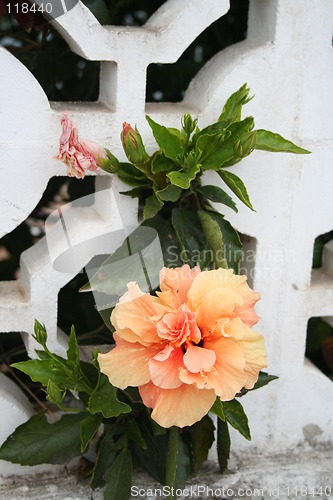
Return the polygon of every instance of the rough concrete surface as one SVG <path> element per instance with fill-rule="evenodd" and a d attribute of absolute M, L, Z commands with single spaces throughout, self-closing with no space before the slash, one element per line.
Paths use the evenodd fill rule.
<path fill-rule="evenodd" d="M 189 480 L 180 495 L 179 499 L 192 498 L 210 499 L 214 498 L 239 500 L 249 498 L 267 500 L 275 498 L 284 499 L 333 499 L 333 450 L 328 448 L 320 450 L 302 450 L 286 455 L 277 455 L 270 457 L 266 457 L 258 455 L 245 456 L 241 459 L 233 456 L 230 461 L 229 469 L 223 476 L 219 473 L 216 461 L 211 460 L 204 465 L 197 476 Z M 90 499 L 91 494 L 87 479 L 77 484 L 74 469 L 64 468 L 56 471 L 16 476 L 12 475 L 0 478 L 0 499 L 7 500 L 69 500 Z M 166 498 L 166 492 L 158 483 L 153 481 L 147 474 L 136 471 L 134 475 L 132 489 L 132 498 Z M 93 495 L 93 500 L 103 500 L 103 491 L 98 490 Z"/>

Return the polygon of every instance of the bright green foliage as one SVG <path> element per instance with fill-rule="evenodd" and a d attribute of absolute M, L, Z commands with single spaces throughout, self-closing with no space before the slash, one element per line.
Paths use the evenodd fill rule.
<path fill-rule="evenodd" d="M 228 186 L 241 201 L 252 210 L 254 210 L 251 203 L 245 186 L 241 180 L 238 176 L 228 171 L 223 170 L 219 170 L 218 173 L 221 178 Z"/>
<path fill-rule="evenodd" d="M 290 141 L 285 139 L 281 135 L 265 130 L 257 130 L 257 139 L 255 149 L 264 150 L 272 152 L 285 152 L 299 154 L 309 154 L 309 151 L 296 145 Z"/>
<path fill-rule="evenodd" d="M 236 121 L 241 121 L 241 116 L 242 106 L 249 102 L 253 97 L 249 97 L 250 90 L 245 83 L 240 89 L 231 95 L 225 104 L 222 112 L 218 119 L 218 121 L 223 123 L 225 127 L 231 124 Z"/>

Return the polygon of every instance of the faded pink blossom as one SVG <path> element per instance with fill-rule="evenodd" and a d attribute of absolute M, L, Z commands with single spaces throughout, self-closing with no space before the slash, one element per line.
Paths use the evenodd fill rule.
<path fill-rule="evenodd" d="M 59 152 L 57 159 L 63 161 L 67 166 L 67 175 L 70 177 L 75 177 L 79 179 L 83 179 L 85 175 L 86 170 L 98 172 L 98 159 L 102 158 L 106 159 L 107 157 L 105 150 L 95 142 L 79 138 L 78 130 L 76 126 L 69 117 L 67 111 L 65 111 L 61 119 L 61 124 L 63 128 L 62 134 L 59 140 Z"/>
<path fill-rule="evenodd" d="M 245 276 L 235 275 L 231 269 L 221 269 L 201 272 L 199 266 L 192 269 L 186 265 L 173 269 L 163 268 L 160 274 L 160 290 L 155 297 L 142 292 L 134 281 L 128 284 L 128 290 L 120 300 L 111 314 L 111 320 L 116 330 L 113 336 L 117 346 L 108 353 L 97 355 L 100 368 L 114 386 L 124 389 L 128 386 L 137 386 L 145 406 L 153 408 L 152 418 L 164 427 L 191 425 L 202 418 L 209 411 L 217 396 L 223 401 L 232 400 L 243 387 L 251 390 L 257 380 L 260 370 L 267 366 L 264 338 L 251 328 L 259 321 L 253 307 L 260 297 L 247 285 Z"/>

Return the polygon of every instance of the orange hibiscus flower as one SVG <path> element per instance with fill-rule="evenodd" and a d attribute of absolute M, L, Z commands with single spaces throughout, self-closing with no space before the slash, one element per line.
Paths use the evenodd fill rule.
<path fill-rule="evenodd" d="M 192 269 L 187 265 L 173 269 L 163 268 L 160 274 L 160 292 L 155 296 L 142 292 L 135 282 L 128 283 L 128 290 L 119 301 L 112 313 L 111 320 L 116 330 L 114 334 L 116 345 L 110 352 L 97 356 L 101 370 L 114 386 L 124 389 L 128 386 L 138 386 L 144 404 L 153 409 L 152 418 L 163 427 L 191 425 L 208 413 L 218 395 L 222 401 L 232 400 L 243 387 L 251 389 L 257 380 L 259 371 L 267 366 L 264 338 L 251 328 L 259 319 L 254 310 L 254 306 L 261 296 L 253 292 L 246 282 L 246 277 L 235 275 L 231 269 L 220 269 L 201 272 L 199 266 Z"/>

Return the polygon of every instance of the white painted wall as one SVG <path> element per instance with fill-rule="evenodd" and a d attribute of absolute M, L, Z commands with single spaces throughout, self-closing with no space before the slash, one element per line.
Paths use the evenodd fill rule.
<path fill-rule="evenodd" d="M 255 116 L 257 128 L 266 128 L 280 133 L 312 151 L 311 157 L 257 152 L 232 169 L 245 181 L 256 213 L 241 207 L 237 216 L 226 209 L 226 215 L 239 231 L 256 239 L 254 286 L 263 295 L 257 310 L 262 319 L 258 326 L 266 339 L 270 372 L 280 375 L 279 381 L 249 395 L 243 400 L 249 416 L 253 438 L 252 444 L 234 437 L 233 446 L 237 453 L 252 452 L 255 448 L 264 453 L 285 451 L 305 442 L 311 429 L 317 429 L 316 440 L 322 444 L 333 440 L 333 384 L 304 359 L 307 320 L 312 316 L 333 316 L 333 279 L 325 267 L 311 274 L 312 251 L 315 237 L 332 229 L 333 220 L 332 173 L 333 144 L 331 83 L 333 79 L 332 50 L 333 2 L 328 0 L 251 0 L 247 40 L 229 48 L 216 55 L 193 80 L 180 104 L 145 104 L 146 67 L 151 63 L 175 61 L 198 34 L 228 10 L 228 0 L 206 0 L 204 12 L 201 0 L 170 0 L 141 28 L 102 27 L 82 3 L 53 23 L 74 51 L 89 59 L 102 61 L 100 101 L 89 106 L 79 103 L 49 103 L 41 87 L 28 70 L 4 49 L 0 47 L 0 95 L 7 97 L 0 100 L 0 144 L 1 212 L 0 235 L 7 234 L 24 221 L 38 202 L 50 177 L 65 174 L 65 167 L 53 159 L 57 152 L 60 113 L 67 107 L 82 136 L 111 147 L 116 155 L 123 156 L 119 136 L 123 120 L 137 125 L 150 149 L 154 150 L 154 140 L 145 119 L 145 109 L 156 121 L 177 127 L 184 112 L 199 116 L 201 126 L 216 119 L 226 98 L 246 81 L 256 96 L 247 106 L 246 112 Z M 60 273 L 55 270 L 44 240 L 22 254 L 20 282 L 0 282 L 0 331 L 32 333 L 34 317 L 46 324 L 50 338 L 50 347 L 62 352 L 63 342 L 56 329 L 58 291 L 92 258 L 93 250 L 87 246 L 70 274 Z M 31 413 L 23 397 L 6 384 L 0 383 L 0 442 Z M 121 224 L 111 194 L 82 214 L 86 222 L 77 228 L 77 239 L 84 238 L 88 230 L 94 237 Z M 126 212 L 130 225 L 135 223 L 136 209 L 131 200 L 125 199 Z M 102 174 L 98 178 L 98 189 L 110 189 L 114 181 Z M 25 338 L 29 353 L 33 354 L 34 345 L 28 334 Z M 206 181 L 219 182 L 212 172 Z M 59 255 L 64 250 L 59 243 Z"/>

